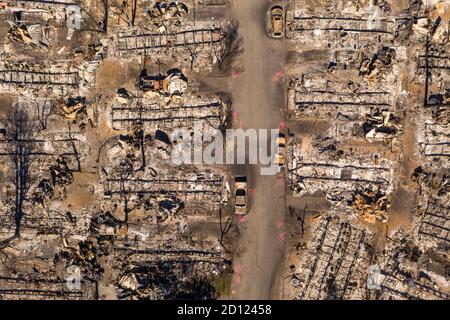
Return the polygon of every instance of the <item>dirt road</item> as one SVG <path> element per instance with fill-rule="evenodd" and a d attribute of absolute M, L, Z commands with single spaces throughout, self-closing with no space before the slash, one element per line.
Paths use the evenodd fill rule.
<path fill-rule="evenodd" d="M 279 270 L 283 260 L 285 231 L 285 184 L 284 175 L 274 176 L 261 176 L 259 166 L 249 166 L 247 170 L 249 178 L 251 209 L 241 227 L 240 249 L 235 260 L 233 281 L 232 286 L 233 298 L 240 299 L 259 299 L 280 298 L 280 292 L 278 288 Z M 236 126 L 245 129 L 254 128 L 277 129 L 283 121 L 282 109 L 284 104 L 283 91 L 281 85 L 283 74 L 282 70 L 285 59 L 285 51 L 283 41 L 269 39 L 265 32 L 264 22 L 266 11 L 272 2 L 264 0 L 235 0 L 234 15 L 238 20 L 240 33 L 243 38 L 245 51 L 243 58 L 244 72 L 234 76 L 232 82 L 233 108 L 236 112 Z"/>

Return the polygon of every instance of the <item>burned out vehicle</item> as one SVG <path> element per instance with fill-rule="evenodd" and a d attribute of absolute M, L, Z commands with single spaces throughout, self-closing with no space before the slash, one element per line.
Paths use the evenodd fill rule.
<path fill-rule="evenodd" d="M 168 82 L 164 80 L 166 77 L 160 74 L 156 75 L 148 75 L 146 69 L 143 69 L 141 72 L 137 82 L 137 87 L 143 91 L 145 92 L 150 91 L 158 92 L 159 91 L 166 92 L 168 87 Z"/>
<path fill-rule="evenodd" d="M 167 71 L 166 75 L 161 74 L 151 75 L 148 74 L 146 69 L 143 69 L 140 74 L 136 82 L 136 87 L 144 92 L 154 92 L 164 96 L 181 95 L 187 88 L 187 79 L 182 73 L 179 69 L 172 69 Z"/>
<path fill-rule="evenodd" d="M 279 133 L 276 139 L 276 142 L 277 152 L 275 155 L 275 165 L 281 167 L 285 166 L 286 141 L 286 137 L 284 133 Z"/>
<path fill-rule="evenodd" d="M 280 5 L 276 5 L 271 7 L 268 13 L 267 22 L 268 32 L 270 37 L 278 39 L 279 38 L 283 38 L 284 36 L 284 10 Z"/>
<path fill-rule="evenodd" d="M 248 210 L 247 191 L 247 177 L 245 176 L 236 176 L 235 179 L 235 201 L 234 210 L 235 214 L 239 215 L 243 215 L 247 214 Z"/>

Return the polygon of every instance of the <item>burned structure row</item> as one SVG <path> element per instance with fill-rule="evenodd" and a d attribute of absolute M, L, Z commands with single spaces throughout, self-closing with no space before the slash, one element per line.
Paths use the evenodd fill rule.
<path fill-rule="evenodd" d="M 288 184 L 294 197 L 306 205 L 294 208 L 301 228 L 293 227 L 292 234 L 299 237 L 287 243 L 291 246 L 288 297 L 298 299 L 448 299 L 448 263 L 446 257 L 450 240 L 448 230 L 449 207 L 448 128 L 448 61 L 449 28 L 448 5 L 445 1 L 374 1 L 356 0 L 345 3 L 334 1 L 313 5 L 308 1 L 294 0 L 289 2 L 286 15 L 286 37 L 289 43 L 286 115 L 293 127 L 288 146 Z M 323 199 L 325 205 L 307 203 L 311 199 Z M 297 134 L 295 127 L 304 126 Z"/>
<path fill-rule="evenodd" d="M 239 49 L 236 27 L 228 20 L 229 2 L 211 6 L 194 1 L 124 1 L 122 7 L 115 2 L 69 1 L 31 1 L 9 0 L 1 4 L 0 47 L 0 139 L 1 177 L 5 182 L 0 188 L 0 299 L 136 299 L 217 298 L 226 293 L 231 263 L 231 252 L 224 249 L 229 228 L 230 172 L 226 167 L 174 166 L 170 155 L 178 142 L 171 139 L 171 131 L 183 127 L 193 133 L 195 123 L 202 123 L 202 131 L 211 128 L 221 130 L 227 127 L 231 104 L 228 94 L 205 90 L 195 78 L 213 72 L 226 75 Z"/>

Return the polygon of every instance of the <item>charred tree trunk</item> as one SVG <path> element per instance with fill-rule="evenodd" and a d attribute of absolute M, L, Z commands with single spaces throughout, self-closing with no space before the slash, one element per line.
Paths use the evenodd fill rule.
<path fill-rule="evenodd" d="M 23 207 L 29 187 L 29 173 L 30 157 L 33 146 L 32 138 L 33 124 L 30 120 L 26 111 L 20 106 L 12 106 L 7 120 L 6 135 L 10 148 L 10 156 L 14 169 L 15 199 L 13 213 L 15 225 L 15 232 L 12 237 L 1 242 L 0 245 L 4 245 L 20 236 L 21 224 L 23 216 Z"/>
<path fill-rule="evenodd" d="M 234 20 L 226 29 L 223 33 L 223 40 L 222 48 L 216 52 L 216 56 L 218 60 L 218 65 L 219 71 L 227 73 L 235 69 L 240 67 L 236 65 L 239 56 L 243 54 L 243 41 L 238 32 L 239 24 Z"/>
<path fill-rule="evenodd" d="M 103 26 L 103 30 L 106 34 L 108 30 L 108 25 L 109 7 L 109 0 L 103 0 L 104 8 Z"/>
<path fill-rule="evenodd" d="M 29 186 L 29 162 L 32 145 L 30 141 L 32 130 L 31 123 L 25 110 L 18 108 L 12 112 L 12 116 L 10 118 L 10 125 L 11 127 L 9 131 L 10 139 L 14 151 L 11 155 L 15 170 L 15 180 L 16 198 L 15 203 L 14 218 L 16 226 L 15 236 L 20 236 L 20 227 L 23 214 L 23 206 Z"/>
<path fill-rule="evenodd" d="M 131 23 L 133 27 L 135 25 L 135 21 L 137 12 L 137 6 L 138 8 L 137 1 L 138 0 L 132 0 L 132 14 Z"/>

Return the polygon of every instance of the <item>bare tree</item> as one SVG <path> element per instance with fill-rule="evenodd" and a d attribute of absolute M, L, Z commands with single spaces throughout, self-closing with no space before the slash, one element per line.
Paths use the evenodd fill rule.
<path fill-rule="evenodd" d="M 48 117 L 52 114 L 55 107 L 53 103 L 48 99 L 45 99 L 41 101 L 36 101 L 36 105 L 38 121 L 40 126 L 38 130 L 45 130 L 47 127 L 47 123 Z"/>
<path fill-rule="evenodd" d="M 103 0 L 104 10 L 103 26 L 103 30 L 106 34 L 108 30 L 108 25 L 109 7 L 109 0 Z"/>
<path fill-rule="evenodd" d="M 227 27 L 224 31 L 223 45 L 220 50 L 216 51 L 216 55 L 218 62 L 218 66 L 219 70 L 226 73 L 231 71 L 235 69 L 239 69 L 238 58 L 242 55 L 243 51 L 243 41 L 238 32 L 239 25 L 236 21 L 232 21 Z"/>
<path fill-rule="evenodd" d="M 135 25 L 136 13 L 137 15 L 138 2 L 137 0 L 132 0 L 132 14 L 131 23 L 133 27 Z"/>
<path fill-rule="evenodd" d="M 0 247 L 3 247 L 13 240 L 20 236 L 20 230 L 23 213 L 23 207 L 29 188 L 29 172 L 30 158 L 33 147 L 33 139 L 34 123 L 29 117 L 25 108 L 19 104 L 11 106 L 7 119 L 6 132 L 5 136 L 10 148 L 9 152 L 11 161 L 13 165 L 14 169 L 15 198 L 13 212 L 14 212 L 15 232 L 13 236 L 0 242 Z"/>
<path fill-rule="evenodd" d="M 219 242 L 223 249 L 228 253 L 232 253 L 234 249 L 230 247 L 233 243 L 236 244 L 236 238 L 238 237 L 239 231 L 238 225 L 240 221 L 241 217 L 231 214 L 228 217 L 224 223 L 224 219 L 222 209 L 219 210 L 220 231 L 220 235 Z"/>
<path fill-rule="evenodd" d="M 112 8 L 116 10 L 118 14 L 118 18 L 123 20 L 124 21 L 130 26 L 132 25 L 132 22 L 130 17 L 128 13 L 128 9 L 129 3 L 128 5 L 128 0 L 125 0 L 120 3 L 115 0 L 111 0 L 111 2 Z"/>

